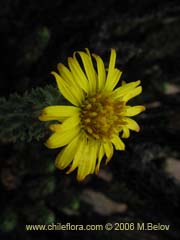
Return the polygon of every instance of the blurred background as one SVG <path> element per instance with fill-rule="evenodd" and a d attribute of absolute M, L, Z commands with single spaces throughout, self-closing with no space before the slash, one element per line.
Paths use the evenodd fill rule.
<path fill-rule="evenodd" d="M 135 240 L 175 240 L 180 238 L 180 219 L 178 213 L 180 209 L 180 150 L 179 146 L 180 122 L 180 30 L 180 1 L 135 0 L 85 1 L 56 0 L 52 1 L 44 0 L 31 1 L 13 0 L 0 0 L 0 26 L 1 38 L 0 51 L 1 55 L 0 74 L 1 83 L 0 88 L 0 95 L 7 99 L 10 94 L 16 93 L 21 95 L 26 91 L 39 87 L 44 88 L 47 84 L 55 86 L 54 78 L 49 73 L 56 68 L 58 62 L 67 63 L 67 57 L 72 55 L 75 50 L 82 50 L 86 47 L 103 58 L 107 64 L 109 60 L 110 48 L 114 47 L 117 51 L 117 67 L 123 71 L 122 79 L 128 82 L 142 79 L 143 93 L 132 101 L 132 105 L 145 104 L 147 111 L 136 118 L 141 127 L 141 133 L 132 133 L 130 138 L 126 142 L 126 152 L 116 152 L 108 166 L 102 165 L 100 173 L 89 177 L 82 183 L 76 182 L 75 173 L 67 176 L 64 171 L 57 170 L 54 165 L 54 160 L 58 150 L 47 150 L 42 143 L 46 139 L 27 141 L 5 142 L 0 138 L 0 238 L 4 240 L 9 239 L 41 240 L 56 239 L 80 239 L 81 235 L 86 240 L 94 239 Z M 25 231 L 25 224 L 47 224 L 60 222 L 64 225 L 68 222 L 72 224 L 100 224 L 120 222 L 139 223 L 148 222 L 166 224 L 170 225 L 170 231 L 91 231 L 87 232 L 73 231 Z"/>

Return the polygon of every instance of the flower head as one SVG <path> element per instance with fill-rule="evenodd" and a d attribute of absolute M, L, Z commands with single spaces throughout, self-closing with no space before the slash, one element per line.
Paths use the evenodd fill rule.
<path fill-rule="evenodd" d="M 107 72 L 103 62 L 99 55 L 91 54 L 87 48 L 86 52 L 80 51 L 74 53 L 73 57 L 68 58 L 68 68 L 62 64 L 58 64 L 58 73 L 52 72 L 56 80 L 60 93 L 73 105 L 69 106 L 49 106 L 43 109 L 39 118 L 42 121 L 58 120 L 58 123 L 49 126 L 53 133 L 47 141 L 45 145 L 49 148 L 56 148 L 63 147 L 56 158 L 56 166 L 61 169 L 64 169 L 70 165 L 70 169 L 66 173 L 70 173 L 77 168 L 77 178 L 80 182 L 88 175 L 99 171 L 101 161 L 105 155 L 107 164 L 112 157 L 114 150 L 125 150 L 125 145 L 121 138 L 128 138 L 131 130 L 138 132 L 140 129 L 138 124 L 131 117 L 136 115 L 145 110 L 144 106 L 133 106 L 127 105 L 128 101 L 142 92 L 142 88 L 139 80 L 131 83 L 126 83 L 123 81 L 121 86 L 114 89 L 118 82 L 122 73 L 119 69 L 115 68 L 116 56 L 116 51 L 112 48 Z M 96 62 L 96 69 L 94 66 L 92 56 Z"/>

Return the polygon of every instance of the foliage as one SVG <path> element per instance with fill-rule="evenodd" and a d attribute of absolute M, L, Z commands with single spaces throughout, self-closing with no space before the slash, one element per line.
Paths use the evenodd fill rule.
<path fill-rule="evenodd" d="M 63 99 L 58 90 L 51 86 L 46 86 L 45 88 L 41 88 L 33 89 L 30 93 L 26 92 L 21 96 L 15 93 L 9 96 L 8 101 L 4 98 L 0 98 L 0 126 L 1 124 L 0 138 L 2 142 L 11 142 L 22 141 L 29 142 L 34 139 L 39 140 L 44 137 L 47 132 L 47 124 L 44 124 L 37 119 L 43 107 L 50 105 L 55 105 L 63 102 Z"/>

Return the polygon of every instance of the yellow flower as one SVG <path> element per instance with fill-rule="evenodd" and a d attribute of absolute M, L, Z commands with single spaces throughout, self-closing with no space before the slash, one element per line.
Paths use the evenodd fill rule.
<path fill-rule="evenodd" d="M 56 80 L 60 93 L 74 106 L 49 106 L 43 109 L 39 118 L 42 121 L 56 120 L 60 123 L 49 125 L 53 133 L 47 141 L 46 146 L 51 149 L 64 147 L 56 158 L 56 166 L 60 169 L 64 169 L 70 165 L 70 169 L 66 173 L 70 173 L 77 168 L 77 178 L 80 182 L 88 175 L 94 173 L 98 173 L 101 161 L 105 155 L 107 164 L 112 157 L 114 150 L 125 150 L 125 145 L 120 138 L 128 138 L 131 130 L 138 132 L 140 129 L 138 124 L 131 117 L 136 115 L 145 110 L 144 106 L 131 106 L 127 105 L 128 101 L 142 92 L 142 88 L 139 80 L 131 83 L 126 83 L 123 81 L 121 86 L 114 89 L 118 82 L 122 73 L 119 69 L 115 68 L 116 56 L 116 51 L 111 48 L 111 52 L 108 70 L 106 71 L 103 61 L 98 55 L 92 54 L 86 48 L 86 52 L 80 51 L 74 53 L 73 56 L 68 58 L 68 63 L 69 69 L 61 63 L 57 65 L 59 73 L 52 72 Z M 96 63 L 95 69 L 92 58 L 93 57 Z"/>

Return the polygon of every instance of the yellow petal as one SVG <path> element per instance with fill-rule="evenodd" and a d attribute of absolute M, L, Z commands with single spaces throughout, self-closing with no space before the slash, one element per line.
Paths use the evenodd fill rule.
<path fill-rule="evenodd" d="M 98 80 L 97 84 L 97 88 L 99 91 L 103 89 L 105 84 L 106 76 L 106 74 L 105 69 L 103 61 L 100 57 L 95 54 L 92 54 L 95 59 L 97 64 Z"/>
<path fill-rule="evenodd" d="M 50 125 L 50 130 L 54 131 L 55 132 L 60 132 L 64 131 L 64 132 L 75 127 L 80 124 L 80 121 L 79 114 L 75 114 L 71 117 L 70 117 L 67 119 L 61 124 L 54 124 Z"/>
<path fill-rule="evenodd" d="M 96 75 L 96 71 L 95 71 L 92 59 L 90 52 L 88 48 L 85 48 L 87 54 L 89 58 L 91 66 L 93 69 L 95 75 Z"/>
<path fill-rule="evenodd" d="M 98 157 L 99 143 L 95 140 L 96 141 L 91 141 L 91 145 L 90 146 L 92 149 L 92 151 L 90 159 L 91 165 L 91 169 L 90 174 L 91 174 L 95 172 L 96 165 L 96 161 Z"/>
<path fill-rule="evenodd" d="M 114 145 L 116 150 L 125 150 L 125 145 L 122 140 L 121 140 L 119 136 L 115 135 L 112 139 L 111 141 Z"/>
<path fill-rule="evenodd" d="M 114 149 L 113 151 L 113 147 L 111 142 L 110 142 L 105 142 L 104 145 L 104 149 L 107 159 L 106 160 L 106 164 L 109 162 L 112 157 Z"/>
<path fill-rule="evenodd" d="M 70 84 L 69 84 L 59 75 L 55 72 L 53 72 L 55 71 L 51 72 L 54 76 L 56 80 L 59 90 L 64 97 L 70 102 L 74 105 L 79 106 L 81 102 L 78 96 Z"/>
<path fill-rule="evenodd" d="M 74 54 L 74 58 L 70 57 L 68 59 L 68 64 L 74 78 L 76 82 L 79 86 L 80 87 L 87 93 L 89 92 L 89 88 L 88 81 L 86 77 L 77 60 Z"/>
<path fill-rule="evenodd" d="M 83 151 L 83 155 L 81 156 L 81 160 L 79 162 L 78 166 L 77 179 L 78 181 L 82 181 L 86 176 L 87 175 L 89 174 L 91 166 L 89 162 L 89 156 L 91 152 L 89 146 L 89 144 L 86 144 L 84 147 Z"/>
<path fill-rule="evenodd" d="M 116 53 L 115 49 L 112 48 L 111 51 L 110 59 L 109 64 L 108 73 L 111 73 L 115 66 L 116 58 Z"/>
<path fill-rule="evenodd" d="M 112 77 L 115 67 L 116 57 L 116 53 L 115 49 L 111 49 L 110 59 L 109 64 L 107 77 L 105 85 L 105 89 L 109 89 L 108 88 L 111 83 Z"/>
<path fill-rule="evenodd" d="M 39 115 L 39 120 L 43 121 L 58 120 L 62 121 L 63 120 L 66 118 L 73 116 L 75 114 L 79 113 L 80 109 L 76 107 L 72 106 L 65 106 L 61 105 L 63 106 L 50 106 L 43 109 L 40 116 Z"/>
<path fill-rule="evenodd" d="M 85 48 L 87 54 L 91 58 L 91 55 L 90 52 L 88 48 Z M 92 59 L 91 59 L 92 60 Z M 91 62 L 92 62 L 92 61 Z"/>
<path fill-rule="evenodd" d="M 84 149 L 83 153 L 83 157 L 80 164 L 79 163 L 77 175 L 77 180 L 80 181 L 84 180 L 85 177 L 91 173 L 94 173 L 96 161 L 97 155 L 97 143 L 94 141 L 90 141 L 92 140 L 88 141 Z"/>
<path fill-rule="evenodd" d="M 98 160 L 95 171 L 96 173 L 97 174 L 98 174 L 100 166 L 100 164 L 105 153 L 103 144 L 100 144 L 98 155 Z"/>
<path fill-rule="evenodd" d="M 126 106 L 124 109 L 125 112 L 122 114 L 125 116 L 134 116 L 142 112 L 143 111 L 145 111 L 145 107 L 143 106 L 136 106 L 130 107 L 132 106 Z"/>
<path fill-rule="evenodd" d="M 138 81 L 129 83 L 126 84 L 126 83 L 119 87 L 114 90 L 113 93 L 112 97 L 115 99 L 121 98 L 130 92 L 133 92 L 135 89 L 141 82 L 139 79 Z"/>
<path fill-rule="evenodd" d="M 85 71 L 86 74 L 89 82 L 89 92 L 94 93 L 96 92 L 96 86 L 97 78 L 96 73 L 92 64 L 91 59 L 86 53 L 79 51 L 78 52 L 78 53 L 80 56 L 83 63 L 83 64 Z"/>
<path fill-rule="evenodd" d="M 53 149 L 56 148 L 64 146 L 71 142 L 72 139 L 78 135 L 80 130 L 79 126 L 77 126 L 68 130 L 63 131 L 63 128 L 62 131 L 58 132 L 56 132 L 50 136 L 45 145 L 49 148 Z"/>
<path fill-rule="evenodd" d="M 79 143 L 79 135 L 76 136 L 78 137 L 76 137 L 65 147 L 64 148 L 57 156 L 55 162 L 57 168 L 62 169 L 66 168 L 72 161 L 74 158 L 75 154 L 77 150 L 77 147 Z"/>
<path fill-rule="evenodd" d="M 57 67 L 59 72 L 59 73 L 66 82 L 70 82 L 73 83 L 74 81 L 73 75 L 72 74 L 68 68 L 64 65 L 62 63 L 58 63 Z"/>
<path fill-rule="evenodd" d="M 50 130 L 54 132 L 59 131 L 62 129 L 62 124 L 51 124 L 49 127 Z"/>
<path fill-rule="evenodd" d="M 112 91 L 119 81 L 120 77 L 121 77 L 122 73 L 121 71 L 117 69 L 113 69 L 111 73 L 111 76 L 109 78 L 111 79 L 108 81 L 106 81 L 106 84 L 104 90 L 107 91 Z"/>
<path fill-rule="evenodd" d="M 68 174 L 75 170 L 81 163 L 83 158 L 85 157 L 84 154 L 84 150 L 86 147 L 87 140 L 84 136 L 84 135 L 81 134 L 79 138 L 79 146 L 78 144 L 77 149 L 75 154 L 74 159 L 70 168 L 69 169 L 66 173 Z"/>
<path fill-rule="evenodd" d="M 122 100 L 126 102 L 138 95 L 142 92 L 142 87 L 140 86 L 138 87 L 133 90 L 132 90 L 127 94 L 123 96 Z"/>
<path fill-rule="evenodd" d="M 123 126 L 122 129 L 123 135 L 122 133 L 122 138 L 129 138 L 130 134 L 129 128 L 125 126 Z"/>
<path fill-rule="evenodd" d="M 79 114 L 74 114 L 73 116 L 67 119 L 62 123 L 62 127 L 63 131 L 66 131 L 79 125 L 80 123 L 80 119 Z"/>
<path fill-rule="evenodd" d="M 65 81 L 71 86 L 71 91 L 73 91 L 73 94 L 77 96 L 75 97 L 78 98 L 78 102 L 81 104 L 85 97 L 83 93 L 82 88 L 81 89 L 75 80 L 72 74 L 67 67 L 60 63 L 57 66 L 60 74 Z"/>
<path fill-rule="evenodd" d="M 139 132 L 140 130 L 140 128 L 136 121 L 132 119 L 127 117 L 123 117 L 123 121 L 127 123 L 126 124 L 125 126 L 130 129 L 134 131 Z"/>

